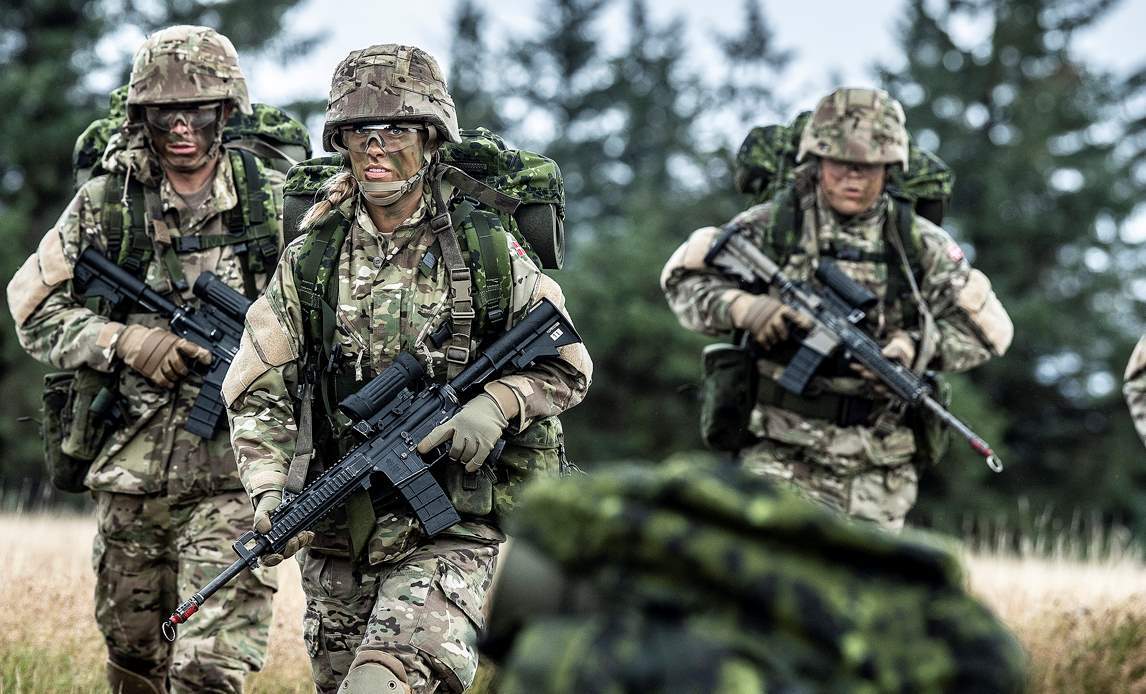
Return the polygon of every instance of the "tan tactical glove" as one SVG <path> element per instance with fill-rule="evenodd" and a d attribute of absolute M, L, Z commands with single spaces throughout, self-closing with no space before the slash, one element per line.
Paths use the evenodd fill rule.
<path fill-rule="evenodd" d="M 268 533 L 271 528 L 270 514 L 280 505 L 282 498 L 282 491 L 268 491 L 259 495 L 255 509 L 253 527 L 255 531 L 264 534 Z M 281 554 L 268 554 L 263 556 L 259 562 L 264 566 L 274 566 L 293 555 L 300 549 L 313 543 L 314 535 L 313 531 L 303 531 L 288 541 Z"/>
<path fill-rule="evenodd" d="M 205 365 L 211 363 L 211 355 L 208 350 L 159 327 L 148 328 L 140 325 L 129 325 L 122 330 L 115 346 L 116 353 L 126 364 L 156 385 L 165 388 L 174 388 L 177 382 L 190 371 L 186 359 L 193 359 Z"/>
<path fill-rule="evenodd" d="M 450 419 L 433 430 L 418 444 L 417 451 L 423 455 L 449 440 L 451 441 L 450 458 L 465 465 L 466 471 L 472 473 L 479 469 L 508 425 L 508 418 L 496 400 L 489 393 L 483 393 L 469 401 Z"/>
<path fill-rule="evenodd" d="M 779 300 L 766 294 L 754 295 L 743 293 L 736 297 L 729 305 L 729 316 L 734 327 L 748 332 L 764 348 L 770 347 L 788 338 L 790 323 L 805 329 L 810 329 L 814 323 L 811 318 L 789 308 Z"/>

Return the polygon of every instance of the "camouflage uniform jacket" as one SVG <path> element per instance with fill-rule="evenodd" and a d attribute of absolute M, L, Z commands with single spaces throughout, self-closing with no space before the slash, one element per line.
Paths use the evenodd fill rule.
<path fill-rule="evenodd" d="M 964 371 L 1004 352 L 1010 340 L 1010 321 L 983 274 L 971 268 L 960 248 L 944 230 L 915 214 L 913 234 L 920 238 L 922 275 L 919 291 L 937 325 L 922 346 L 923 335 L 917 320 L 906 320 L 914 308 L 901 297 L 888 294 L 890 272 L 899 272 L 900 255 L 888 240 L 889 199 L 885 193 L 869 212 L 845 219 L 831 210 L 818 186 L 815 207 L 805 215 L 798 247 L 783 264 L 782 271 L 792 280 L 816 283 L 813 272 L 821 255 L 833 255 L 839 268 L 881 299 L 867 323 L 875 327 L 875 338 L 883 343 L 896 329 L 909 332 L 919 351 L 933 354 L 925 368 L 944 371 Z M 912 430 L 900 423 L 876 436 L 870 427 L 839 427 L 825 420 L 813 419 L 761 401 L 752 415 L 752 433 L 784 443 L 846 456 L 865 455 L 875 465 L 895 465 L 909 461 L 916 450 Z M 732 331 L 728 307 L 741 290 L 736 280 L 704 266 L 703 257 L 712 228 L 699 230 L 669 259 L 660 278 L 669 304 L 684 327 L 708 335 L 722 335 Z M 871 383 L 848 373 L 839 373 L 814 377 L 808 393 L 827 393 L 880 400 Z M 731 221 L 745 229 L 766 251 L 765 234 L 773 211 L 771 202 L 749 208 Z M 763 378 L 776 380 L 793 349 L 791 340 L 764 353 L 757 365 Z M 833 444 L 846 440 L 855 450 L 833 450 Z"/>
<path fill-rule="evenodd" d="M 74 291 L 71 280 L 75 261 L 89 245 L 106 252 L 107 238 L 101 228 L 102 206 L 110 176 L 98 176 L 86 182 L 10 284 L 9 295 L 20 344 L 35 358 L 58 369 L 90 368 L 106 372 L 118 370 L 118 390 L 126 424 L 108 438 L 84 481 L 91 490 L 131 494 L 163 494 L 192 497 L 241 488 L 226 432 L 221 430 L 208 442 L 182 429 L 202 380 L 192 374 L 171 391 L 154 385 L 120 361 L 114 351 L 119 332 L 107 316 L 92 311 Z M 225 233 L 221 213 L 239 204 L 228 156 L 222 156 L 203 203 L 189 206 L 164 178 L 141 173 L 157 169 L 142 150 L 129 150 L 104 163 L 111 170 L 131 170 L 152 193 L 157 191 L 171 237 Z M 189 288 L 202 271 L 211 271 L 240 293 L 244 288 L 241 265 L 232 245 L 178 254 Z M 199 303 L 189 289 L 177 296 L 161 255 L 166 245 L 156 239 L 154 226 L 147 224 L 155 254 L 147 268 L 144 280 L 151 288 L 175 301 L 194 307 Z M 264 167 L 260 170 L 274 193 L 267 219 L 274 220 L 281 245 L 282 174 Z M 124 323 L 166 327 L 166 321 L 155 313 L 130 312 Z M 256 284 L 261 290 L 268 278 L 256 275 Z"/>
<path fill-rule="evenodd" d="M 337 264 L 338 303 L 336 340 L 341 349 L 344 369 L 353 369 L 356 382 L 372 377 L 392 363 L 401 350 L 413 354 L 435 381 L 446 381 L 445 352 L 427 343 L 427 336 L 449 319 L 448 278 L 444 263 L 438 262 L 429 275 L 419 270 L 419 263 L 436 240 L 429 224 L 431 200 L 426 195 L 417 211 L 391 234 L 380 234 L 356 196 L 332 212 L 353 220 Z M 305 236 L 289 244 L 266 291 L 248 313 L 245 336 L 222 389 L 231 414 L 232 439 L 244 485 L 253 498 L 271 489 L 282 489 L 295 448 L 297 392 L 300 364 L 306 338 L 295 275 Z M 510 422 L 510 434 L 523 430 L 536 417 L 558 414 L 580 402 L 591 382 L 592 364 L 583 344 L 562 348 L 562 357 L 498 379 L 513 391 L 521 411 L 520 419 Z M 523 252 L 511 253 L 513 285 L 510 310 L 516 317 L 545 297 L 563 309 L 565 300 L 557 283 L 539 271 Z M 381 515 L 368 547 L 369 563 L 386 560 L 411 547 L 419 535 L 413 515 L 401 511 Z M 452 532 L 488 534 L 479 524 L 463 523 Z M 316 426 L 320 418 L 316 405 Z"/>
<path fill-rule="evenodd" d="M 1125 374 L 1125 382 L 1123 390 L 1134 423 L 1140 437 L 1146 443 L 1146 337 L 1142 337 L 1138 342 L 1128 363 Z"/>

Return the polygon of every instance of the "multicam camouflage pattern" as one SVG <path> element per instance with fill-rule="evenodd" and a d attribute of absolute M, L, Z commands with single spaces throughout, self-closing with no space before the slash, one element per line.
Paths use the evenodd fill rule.
<path fill-rule="evenodd" d="M 434 57 L 419 48 L 394 44 L 382 44 L 351 52 L 337 67 L 333 76 L 322 139 L 325 151 L 334 152 L 333 138 L 338 128 L 356 123 L 389 121 L 422 122 L 432 125 L 438 130 L 441 141 L 460 142 L 455 106 L 447 88 L 444 75 Z"/>
<path fill-rule="evenodd" d="M 802 133 L 796 157 L 798 163 L 810 155 L 866 164 L 884 163 L 899 163 L 905 170 L 909 168 L 908 135 L 905 126 L 905 117 L 902 106 L 885 91 L 876 89 L 840 88 L 823 98 L 817 106 Z"/>
<path fill-rule="evenodd" d="M 138 122 L 139 115 L 133 107 L 188 102 L 230 101 L 238 111 L 250 115 L 252 110 L 244 76 L 239 66 L 237 53 L 229 38 L 208 27 L 179 25 L 162 29 L 150 35 L 134 56 L 126 101 L 129 121 Z"/>
<path fill-rule="evenodd" d="M 362 571 L 349 560 L 305 549 L 301 560 L 304 592 L 308 595 L 304 624 L 304 639 L 311 662 L 316 689 L 323 694 L 334 694 L 346 674 L 358 648 L 383 651 L 399 659 L 414 693 L 441 691 L 439 685 L 444 683 L 445 691 L 460 692 L 473 681 L 477 667 L 476 636 L 484 626 L 482 608 L 492 579 L 498 551 L 498 540 L 439 536 L 376 570 Z"/>
<path fill-rule="evenodd" d="M 748 134 L 737 152 L 734 169 L 735 186 L 738 192 L 751 195 L 755 205 L 769 202 L 783 188 L 793 182 L 799 143 L 812 112 L 806 111 L 799 114 L 790 124 L 754 127 Z M 952 198 L 955 176 L 945 163 L 935 155 L 917 146 L 908 139 L 908 168 L 892 167 L 888 173 L 887 189 L 897 196 L 912 201 L 929 200 L 944 204 Z"/>
<path fill-rule="evenodd" d="M 191 594 L 212 579 L 233 560 L 232 544 L 237 530 L 251 526 L 253 509 L 242 491 L 212 495 L 185 503 L 173 501 L 173 497 L 99 492 L 95 494 L 98 533 L 93 553 L 93 567 L 96 575 L 95 608 L 97 621 L 107 643 L 111 660 L 127 669 L 159 682 L 169 674 L 175 691 L 242 692 L 246 674 L 262 669 L 265 659 L 275 582 L 272 570 L 260 568 L 245 572 L 218 592 L 183 629 L 174 645 L 166 641 L 155 627 L 170 613 L 178 596 Z"/>
<path fill-rule="evenodd" d="M 1142 440 L 1146 443 L 1146 337 L 1142 337 L 1137 344 L 1127 366 L 1125 374 L 1125 383 L 1123 389 L 1134 424 Z"/>
<path fill-rule="evenodd" d="M 341 356 L 335 367 L 354 388 L 387 367 L 402 350 L 415 355 L 435 382 L 446 380 L 445 353 L 426 339 L 450 318 L 447 272 L 440 260 L 429 270 L 421 262 L 436 241 L 429 224 L 432 201 L 428 192 L 414 215 L 390 234 L 379 234 L 356 196 L 348 200 L 333 212 L 353 221 L 336 266 L 337 300 L 335 341 Z M 251 496 L 282 486 L 295 448 L 295 402 L 300 366 L 295 360 L 262 360 L 268 354 L 305 354 L 306 329 L 303 323 L 298 287 L 299 259 L 306 239 L 289 244 L 264 296 L 273 319 L 254 332 L 251 323 L 223 389 L 231 412 L 232 437 L 242 479 Z M 518 434 L 536 419 L 558 414 L 581 400 L 591 379 L 591 364 L 583 345 L 563 349 L 562 358 L 498 379 L 515 393 L 522 415 L 507 434 Z M 379 510 L 373 533 L 354 569 L 364 577 L 381 577 L 401 566 L 404 558 L 429 546 L 415 519 L 399 505 Z M 560 289 L 522 253 L 511 253 L 511 312 L 515 320 L 543 297 L 563 307 Z M 513 455 L 509 445 L 500 465 L 505 467 L 502 497 L 521 468 L 559 469 L 560 430 L 547 428 L 544 439 L 521 441 Z M 467 686 L 474 672 L 472 623 L 452 620 L 461 631 L 442 634 L 443 639 L 469 644 L 469 650 L 446 662 L 449 676 L 429 659 L 421 668 L 429 668 L 454 692 L 457 681 Z M 486 545 L 502 540 L 493 515 L 454 526 L 434 540 Z M 344 516 L 323 527 L 310 552 L 314 555 L 348 556 Z M 339 656 L 329 656 L 329 662 L 343 664 L 334 673 L 344 675 L 360 639 L 381 627 L 370 616 Z M 402 599 L 403 586 L 376 579 L 374 599 L 379 605 Z M 484 583 L 484 569 L 465 578 L 475 586 Z M 346 631 L 334 615 L 329 629 Z M 315 661 L 316 677 L 329 666 Z M 312 464 L 312 475 L 322 468 L 322 459 Z M 503 497 L 500 508 L 509 508 L 513 499 Z M 467 501 L 451 494 L 455 504 Z M 312 603 L 322 596 L 310 593 Z"/>
<path fill-rule="evenodd" d="M 251 506 L 243 500 L 233 452 L 225 430 L 206 442 L 182 428 L 202 383 L 192 374 L 172 390 L 161 389 L 119 363 L 114 350 L 115 333 L 108 317 L 89 308 L 74 292 L 70 279 L 78 255 L 89 246 L 104 250 L 108 242 L 101 221 L 109 176 L 100 176 L 87 181 L 8 288 L 32 293 L 19 307 L 17 335 L 22 346 L 36 359 L 60 369 L 91 369 L 114 373 L 125 424 L 111 433 L 93 463 L 84 483 L 101 498 L 134 499 L 144 504 L 138 527 L 130 529 L 130 541 L 163 551 L 167 567 L 161 570 L 173 589 L 162 596 L 170 601 L 209 580 L 228 553 L 225 543 L 250 527 Z M 269 614 L 270 591 L 238 590 L 234 599 L 248 604 L 226 608 L 246 616 L 203 621 L 185 652 L 187 677 L 199 677 L 203 683 L 240 680 L 253 659 L 235 660 L 231 651 L 261 652 L 267 625 L 246 617 Z M 140 586 L 125 584 L 119 593 L 114 582 L 131 576 L 130 552 L 120 552 L 104 560 L 98 574 L 101 597 L 97 610 L 113 659 L 121 643 L 151 643 L 159 618 L 174 606 L 164 603 L 145 619 L 125 613 L 123 595 L 157 590 L 162 584 L 149 574 Z M 221 213 L 239 204 L 229 157 L 222 157 L 204 203 L 190 208 L 163 178 L 156 192 L 172 237 L 224 233 Z M 232 245 L 179 255 L 183 271 L 191 287 L 200 273 L 209 270 L 240 293 L 245 288 L 240 261 Z M 143 279 L 154 291 L 174 298 L 173 284 L 162 262 L 152 260 Z M 268 197 L 268 220 L 279 229 L 282 175 L 262 170 L 274 193 Z M 157 314 L 131 312 L 122 322 L 146 326 L 167 326 Z M 120 158 L 104 159 L 107 165 L 121 172 L 124 159 L 147 160 L 144 150 L 125 150 Z M 110 534 L 97 538 L 97 548 L 117 542 L 113 524 L 100 527 Z M 188 289 L 177 300 L 195 308 L 199 301 Z M 186 553 L 190 547 L 190 559 L 178 564 L 175 551 Z M 158 255 L 165 247 L 152 235 L 153 251 Z M 44 249 L 57 249 L 58 259 L 46 258 Z M 133 176 L 151 169 L 142 165 L 133 169 Z M 255 275 L 258 286 L 264 286 L 267 276 Z M 65 266 L 45 275 L 52 264 Z M 192 572 L 174 577 L 175 568 Z M 159 667 L 163 657 L 151 660 Z"/>
<path fill-rule="evenodd" d="M 915 534 L 891 535 L 846 522 L 739 468 L 683 456 L 657 465 L 630 465 L 607 469 L 577 480 L 539 481 L 530 487 L 511 527 L 515 542 L 525 542 L 553 561 L 577 589 L 570 593 L 590 596 L 583 608 L 555 615 L 530 615 L 512 647 L 499 691 L 508 694 L 571 694 L 575 692 L 649 692 L 745 694 L 771 692 L 1022 692 L 1025 655 L 999 620 L 965 591 L 963 573 L 954 555 L 929 538 Z"/>
<path fill-rule="evenodd" d="M 752 433 L 763 441 L 741 452 L 744 464 L 756 471 L 794 483 L 822 502 L 890 528 L 899 528 L 916 497 L 916 470 L 925 463 L 912 432 L 886 396 L 873 389 L 872 383 L 843 371 L 812 379 L 811 392 L 860 397 L 875 401 L 870 425 L 838 426 L 824 419 L 807 417 L 775 405 L 762 396 L 749 424 Z M 918 239 L 923 273 L 919 291 L 937 323 L 927 345 L 919 346 L 923 333 L 911 295 L 889 295 L 889 262 L 899 262 L 884 233 L 889 207 L 886 193 L 869 212 L 846 219 L 836 214 L 817 192 L 815 207 L 805 216 L 798 251 L 783 259 L 782 273 L 796 281 L 816 283 L 813 272 L 820 257 L 831 254 L 842 271 L 882 299 L 867 323 L 876 327 L 874 337 L 882 343 L 896 330 L 907 330 L 923 352 L 934 353 L 926 368 L 939 371 L 965 371 L 996 355 L 978 327 L 956 301 L 971 276 L 971 269 L 958 245 L 942 229 L 914 215 L 912 235 Z M 683 265 L 679 251 L 666 266 L 661 281 L 670 305 L 684 327 L 711 336 L 731 332 L 727 293 L 739 287 L 736 280 L 711 270 Z M 772 204 L 753 206 L 733 219 L 766 251 Z M 793 351 L 791 340 L 764 353 L 757 365 L 763 379 L 776 380 Z M 861 259 L 842 259 L 841 248 Z"/>

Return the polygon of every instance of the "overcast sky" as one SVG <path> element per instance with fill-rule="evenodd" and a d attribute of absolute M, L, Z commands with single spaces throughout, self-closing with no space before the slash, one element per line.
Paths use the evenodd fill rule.
<path fill-rule="evenodd" d="M 245 60 L 254 98 L 271 103 L 281 103 L 302 97 L 324 97 L 335 66 L 349 51 L 376 43 L 405 43 L 421 46 L 436 56 L 449 73 L 450 19 L 454 9 L 454 0 L 422 0 L 418 2 L 362 1 L 353 5 L 331 0 L 309 0 L 289 16 L 292 26 L 320 28 L 330 32 L 327 41 L 303 60 L 284 68 L 266 61 Z M 871 83 L 871 66 L 877 62 L 895 63 L 900 52 L 896 44 L 896 30 L 904 0 L 803 0 L 799 2 L 764 1 L 765 14 L 775 31 L 779 48 L 795 50 L 795 58 L 777 91 L 797 108 L 809 108 L 828 86 L 828 74 L 839 73 L 851 84 Z M 1103 66 L 1122 71 L 1146 64 L 1146 44 L 1141 37 L 1146 25 L 1146 0 L 1125 0 L 1098 25 L 1077 38 L 1077 50 Z M 715 31 L 733 32 L 742 14 L 743 0 L 659 0 L 650 3 L 650 13 L 660 21 L 678 15 L 685 17 L 690 29 L 690 47 L 695 53 Z M 530 32 L 547 0 L 492 0 L 483 4 L 489 20 L 511 36 Z M 628 1 L 616 0 L 601 23 L 609 44 L 614 48 L 623 41 Z M 986 35 L 989 27 L 956 27 L 956 39 L 969 48 Z M 716 54 L 701 51 L 696 58 L 702 70 L 719 70 Z"/>

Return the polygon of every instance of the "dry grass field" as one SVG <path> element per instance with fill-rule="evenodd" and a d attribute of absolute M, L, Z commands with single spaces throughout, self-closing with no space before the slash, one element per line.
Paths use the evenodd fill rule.
<path fill-rule="evenodd" d="M 1122 550 L 1101 561 L 1080 562 L 1070 547 L 1037 548 L 1042 559 L 1018 558 L 988 551 L 969 554 L 966 559 L 973 588 L 1014 630 L 1031 656 L 1031 691 L 1081 693 L 1146 692 L 1146 566 L 1136 552 Z M 0 515 L 0 686 L 0 694 L 103 692 L 103 645 L 91 615 L 92 578 L 89 560 L 93 524 L 86 517 L 37 515 Z M 309 670 L 301 642 L 300 629 L 303 601 L 295 565 L 287 561 L 281 567 L 269 659 L 266 670 L 251 677 L 250 692 L 309 692 Z"/>

